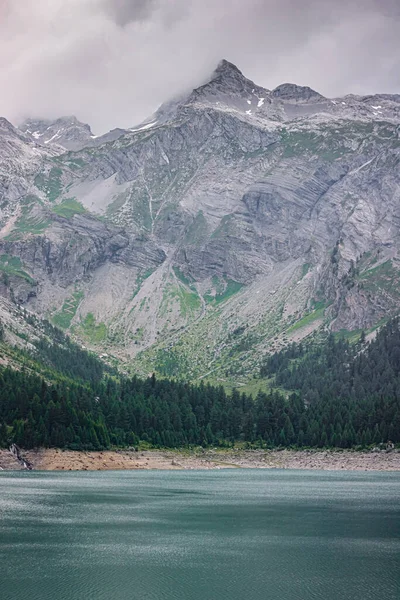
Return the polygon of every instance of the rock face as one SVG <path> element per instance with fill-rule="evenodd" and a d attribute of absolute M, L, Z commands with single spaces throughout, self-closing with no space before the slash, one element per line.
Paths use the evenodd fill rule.
<path fill-rule="evenodd" d="M 327 99 L 317 92 L 309 87 L 305 86 L 299 86 L 295 84 L 285 83 L 272 90 L 271 94 L 273 97 L 285 102 L 300 102 L 305 103 L 326 101 Z"/>
<path fill-rule="evenodd" d="M 32 139 L 42 146 L 46 146 L 52 148 L 59 153 L 64 153 L 65 150 L 72 151 L 79 150 L 83 148 L 100 146 L 104 143 L 115 140 L 128 131 L 121 129 L 115 129 L 101 136 L 97 136 L 93 134 L 89 125 L 81 122 L 74 116 L 66 116 L 53 121 L 40 119 L 28 119 L 19 126 L 20 130 L 25 133 L 28 138 Z"/>
<path fill-rule="evenodd" d="M 39 120 L 29 119 L 20 125 L 20 129 L 30 136 L 41 144 L 46 145 L 51 144 L 60 146 L 65 149 L 70 150 L 78 150 L 90 144 L 94 137 L 92 133 L 89 125 L 82 123 L 73 116 L 65 116 L 54 121 L 46 120 Z"/>
<path fill-rule="evenodd" d="M 0 202 L 2 225 L 0 245 L 1 293 L 47 316 L 93 347 L 128 361 L 145 374 L 154 369 L 164 374 L 232 379 L 234 384 L 256 372 L 261 355 L 323 327 L 338 330 L 371 329 L 399 308 L 398 251 L 400 240 L 400 101 L 396 94 L 330 99 L 307 87 L 284 83 L 270 92 L 247 79 L 234 64 L 222 60 L 210 80 L 186 95 L 168 102 L 143 124 L 95 138 L 88 127 L 73 119 L 25 123 L 23 133 L 4 120 L 0 122 Z"/>
<path fill-rule="evenodd" d="M 4 118 L 0 118 L 0 197 L 1 203 L 0 210 L 4 211 L 6 207 L 5 203 L 13 205 L 21 200 L 28 192 L 33 176 L 39 171 L 44 160 L 50 157 L 53 153 L 44 149 L 39 148 L 37 144 L 27 135 L 15 127 Z"/>

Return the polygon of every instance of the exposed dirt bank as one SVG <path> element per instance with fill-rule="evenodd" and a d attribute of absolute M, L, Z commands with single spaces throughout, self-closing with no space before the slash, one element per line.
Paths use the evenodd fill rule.
<path fill-rule="evenodd" d="M 153 451 L 139 452 L 122 450 L 118 451 L 78 452 L 48 449 L 35 451 L 21 451 L 22 456 L 27 460 L 34 470 L 88 470 L 181 469 L 261 468 L 338 470 L 381 471 L 400 471 L 400 451 L 384 452 L 316 451 L 298 451 L 286 450 L 282 451 L 220 450 L 206 450 L 200 453 L 191 453 L 184 451 Z M 21 464 L 6 450 L 0 450 L 0 469 L 9 470 L 21 470 Z"/>

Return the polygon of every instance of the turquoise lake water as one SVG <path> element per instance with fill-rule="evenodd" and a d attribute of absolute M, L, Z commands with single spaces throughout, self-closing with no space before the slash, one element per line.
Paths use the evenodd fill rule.
<path fill-rule="evenodd" d="M 400 473 L 367 473 L 231 469 L 216 471 L 175 471 L 64 473 L 0 473 L 0 600 L 400 600 Z"/>

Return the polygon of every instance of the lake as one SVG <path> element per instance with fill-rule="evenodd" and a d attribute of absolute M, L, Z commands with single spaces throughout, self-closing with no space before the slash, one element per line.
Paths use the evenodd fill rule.
<path fill-rule="evenodd" d="M 45 473 L 41 472 L 0 472 L 0 600 L 355 600 L 400 600 L 400 473 L 378 473 L 232 469 L 216 471 L 146 471 Z"/>

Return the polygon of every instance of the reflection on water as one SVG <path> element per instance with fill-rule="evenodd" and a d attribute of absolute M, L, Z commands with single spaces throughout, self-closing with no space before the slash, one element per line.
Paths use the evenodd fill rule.
<path fill-rule="evenodd" d="M 400 600 L 400 473 L 342 473 L 334 472 L 227 470 L 227 471 L 62 473 L 0 473 L 0 600 L 355 600 Z"/>

